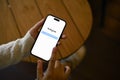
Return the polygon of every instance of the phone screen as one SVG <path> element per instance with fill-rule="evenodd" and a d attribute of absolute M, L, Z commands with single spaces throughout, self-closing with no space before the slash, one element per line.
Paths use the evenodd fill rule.
<path fill-rule="evenodd" d="M 31 51 L 32 54 L 47 61 L 51 58 L 53 48 L 55 47 L 63 31 L 66 24 L 64 20 L 63 22 L 63 20 L 58 18 L 51 15 L 47 16 L 47 17 L 41 30 L 36 40 L 36 42 L 35 42 Z"/>

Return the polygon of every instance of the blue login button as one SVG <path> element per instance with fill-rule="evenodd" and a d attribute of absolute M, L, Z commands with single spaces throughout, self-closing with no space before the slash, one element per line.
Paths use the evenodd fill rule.
<path fill-rule="evenodd" d="M 56 39 L 57 40 L 59 38 L 51 34 L 44 31 L 41 32 L 41 33 L 52 38 Z"/>

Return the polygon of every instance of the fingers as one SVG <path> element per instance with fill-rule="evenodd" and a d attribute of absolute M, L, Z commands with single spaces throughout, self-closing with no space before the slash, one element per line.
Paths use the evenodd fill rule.
<path fill-rule="evenodd" d="M 39 30 L 40 28 L 43 24 L 45 19 L 40 20 L 38 23 L 35 24 L 33 28 L 34 28 L 35 31 Z"/>
<path fill-rule="evenodd" d="M 43 25 L 44 21 L 44 19 L 42 19 L 42 20 L 35 24 L 29 31 L 32 37 L 35 39 L 39 31 L 41 26 Z"/>
<path fill-rule="evenodd" d="M 54 68 L 56 59 L 56 54 L 57 48 L 55 48 L 57 47 L 53 48 L 53 50 L 51 58 L 49 62 L 48 69 L 49 70 Z"/>
<path fill-rule="evenodd" d="M 66 37 L 66 35 L 64 33 L 62 36 L 62 39 L 65 39 Z"/>
<path fill-rule="evenodd" d="M 70 74 L 71 70 L 69 66 L 65 66 L 66 71 L 65 69 L 65 72 L 67 78 Z"/>
<path fill-rule="evenodd" d="M 42 60 L 38 60 L 37 65 L 37 80 L 38 80 L 42 79 L 43 75 L 43 64 Z"/>
<path fill-rule="evenodd" d="M 66 35 L 64 33 L 61 37 L 61 39 L 65 39 L 66 37 Z M 56 44 L 59 45 L 61 44 L 60 41 Z"/>
<path fill-rule="evenodd" d="M 55 68 L 60 68 L 60 70 L 63 66 L 64 69 L 64 66 L 62 65 L 60 61 L 56 60 L 55 63 Z"/>

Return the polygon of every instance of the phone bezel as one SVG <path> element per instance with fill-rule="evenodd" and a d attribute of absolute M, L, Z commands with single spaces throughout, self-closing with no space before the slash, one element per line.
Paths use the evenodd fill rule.
<path fill-rule="evenodd" d="M 66 21 L 60 18 L 50 14 L 48 14 L 47 17 L 46 17 L 44 22 L 43 25 L 38 33 L 36 38 L 34 42 L 30 52 L 31 52 L 32 55 L 36 57 L 45 61 L 49 61 L 50 59 L 49 60 L 45 60 L 45 59 L 34 54 L 32 54 L 32 50 L 34 46 L 34 44 L 35 44 L 38 37 L 40 33 L 42 28 L 43 28 L 45 22 L 48 16 L 53 16 L 53 17 L 63 21 L 65 22 L 65 25 L 63 29 L 57 42 L 55 46 L 57 46 L 57 44 L 59 41 L 63 33 L 66 26 Z"/>

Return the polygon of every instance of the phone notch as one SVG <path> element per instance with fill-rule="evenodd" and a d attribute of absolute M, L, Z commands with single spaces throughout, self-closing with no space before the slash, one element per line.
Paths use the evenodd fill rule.
<path fill-rule="evenodd" d="M 60 20 L 58 18 L 54 18 L 54 20 L 59 22 Z"/>

